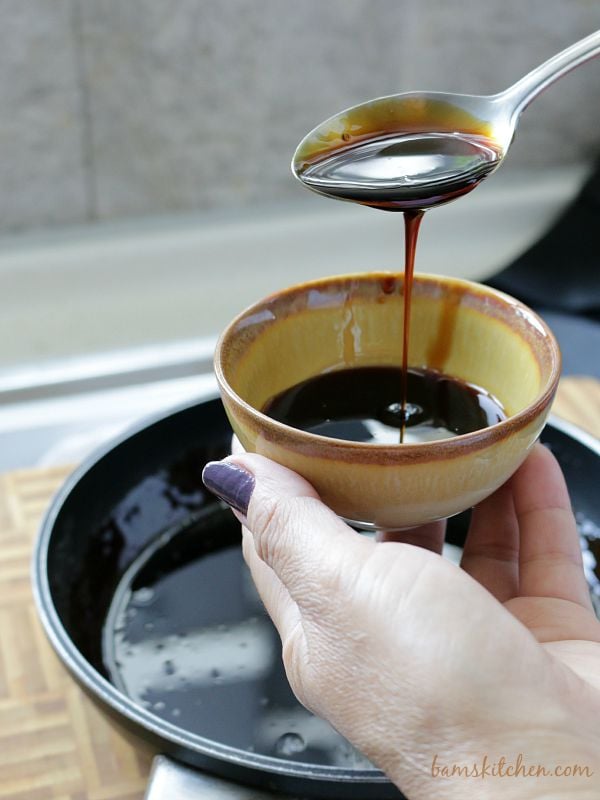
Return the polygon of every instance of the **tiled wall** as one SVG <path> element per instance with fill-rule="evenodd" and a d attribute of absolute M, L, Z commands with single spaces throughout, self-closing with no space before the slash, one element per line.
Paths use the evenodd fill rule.
<path fill-rule="evenodd" d="M 600 0 L 302 0 L 0 0 L 0 227 L 1 231 L 133 216 L 169 214 L 232 205 L 236 207 L 292 200 L 302 191 L 289 176 L 289 161 L 295 144 L 309 128 L 338 109 L 373 96 L 419 87 L 487 94 L 502 89 L 557 50 L 600 27 Z M 573 73 L 539 99 L 525 115 L 506 169 L 590 160 L 600 151 L 600 59 Z"/>

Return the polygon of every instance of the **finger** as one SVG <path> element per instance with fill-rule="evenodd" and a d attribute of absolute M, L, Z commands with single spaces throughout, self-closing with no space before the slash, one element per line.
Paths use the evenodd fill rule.
<path fill-rule="evenodd" d="M 587 584 L 584 575 L 579 538 L 565 481 L 557 461 L 549 450 L 539 444 L 511 480 L 516 514 L 519 523 L 520 539 L 519 567 L 520 573 L 520 596 L 551 597 L 572 601 L 588 609 L 592 608 Z"/>
<path fill-rule="evenodd" d="M 254 547 L 259 558 L 272 569 L 297 604 L 307 608 L 321 607 L 333 584 L 352 579 L 349 573 L 360 565 L 365 551 L 375 546 L 342 522 L 334 513 L 321 502 L 313 487 L 297 474 L 261 456 L 254 454 L 243 454 L 207 464 L 203 474 L 205 484 L 241 514 L 244 523 L 253 535 Z"/>
<path fill-rule="evenodd" d="M 461 562 L 462 568 L 496 597 L 500 602 L 504 602 L 517 595 L 519 588 L 519 533 L 517 517 L 515 512 L 511 482 L 504 485 L 474 508 Z"/>
<path fill-rule="evenodd" d="M 273 621 L 283 642 L 293 636 L 294 630 L 300 623 L 301 618 L 297 604 L 293 601 L 289 593 L 275 573 L 265 562 L 260 559 L 256 551 L 252 534 L 247 528 L 242 527 L 242 546 L 243 554 L 258 592 L 267 612 Z"/>
<path fill-rule="evenodd" d="M 377 542 L 395 542 L 409 544 L 421 547 L 439 554 L 442 552 L 446 528 L 446 520 L 439 520 L 417 527 L 400 531 L 383 531 L 378 533 L 377 538 Z"/>

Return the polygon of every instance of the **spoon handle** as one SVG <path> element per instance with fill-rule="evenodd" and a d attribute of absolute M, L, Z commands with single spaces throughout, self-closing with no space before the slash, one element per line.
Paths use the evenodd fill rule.
<path fill-rule="evenodd" d="M 510 110 L 511 118 L 514 122 L 519 115 L 543 90 L 565 74 L 580 65 L 600 54 L 600 29 L 557 54 L 530 72 L 506 90 L 497 96 Z"/>

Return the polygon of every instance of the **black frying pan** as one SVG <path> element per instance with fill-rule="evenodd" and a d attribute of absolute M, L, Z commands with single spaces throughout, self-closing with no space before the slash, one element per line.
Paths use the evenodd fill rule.
<path fill-rule="evenodd" d="M 71 476 L 56 497 L 43 522 L 35 553 L 33 578 L 38 609 L 51 643 L 79 683 L 107 710 L 175 760 L 236 782 L 237 786 L 218 783 L 159 759 L 148 798 L 258 798 L 264 796 L 246 785 L 307 797 L 400 798 L 398 790 L 331 728 L 298 705 L 284 677 L 277 634 L 263 611 L 241 557 L 239 527 L 229 511 L 205 491 L 200 479 L 203 464 L 228 452 L 231 432 L 219 400 L 211 400 L 174 412 L 141 428 L 89 460 Z M 600 557 L 600 502 L 600 446 L 573 427 L 556 424 L 547 428 L 543 439 L 553 448 L 565 472 L 575 508 L 590 537 L 589 547 Z M 461 546 L 469 519 L 463 514 L 449 522 L 448 541 Z M 591 571 L 588 578 L 600 583 Z"/>

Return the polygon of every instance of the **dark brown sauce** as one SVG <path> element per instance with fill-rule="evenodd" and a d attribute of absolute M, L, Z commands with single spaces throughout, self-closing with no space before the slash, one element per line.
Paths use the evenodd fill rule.
<path fill-rule="evenodd" d="M 411 303 L 414 272 L 415 254 L 419 228 L 423 215 L 423 211 L 406 211 L 404 215 L 405 229 L 405 269 L 404 292 L 404 308 L 403 331 L 401 391 L 401 412 L 400 443 L 404 443 L 404 437 L 407 417 L 408 385 L 408 361 L 410 338 Z"/>
<path fill-rule="evenodd" d="M 417 239 L 423 211 L 457 198 L 471 191 L 500 163 L 502 151 L 493 138 L 489 124 L 446 102 L 430 98 L 412 96 L 401 101 L 385 98 L 363 107 L 351 109 L 329 129 L 326 122 L 300 147 L 296 157 L 298 177 L 311 189 L 327 196 L 392 211 L 403 211 L 405 219 L 405 259 L 404 310 L 400 396 L 402 418 L 406 418 L 411 301 Z M 451 336 L 446 336 L 445 343 L 432 352 L 430 366 L 441 368 L 447 356 Z M 457 310 L 454 306 L 444 320 L 448 328 Z M 404 423 L 400 427 L 400 442 L 404 441 Z M 382 284 L 385 293 L 392 290 Z"/>
<path fill-rule="evenodd" d="M 406 427 L 406 441 L 417 442 L 451 437 L 475 431 L 503 420 L 506 416 L 499 402 L 483 389 L 432 370 L 411 368 L 404 372 L 398 367 L 358 367 L 325 373 L 308 379 L 271 398 L 262 409 L 265 414 L 290 426 L 321 435 L 353 441 L 387 444 L 397 443 L 400 429 Z M 401 380 L 406 381 L 407 401 L 404 407 L 398 401 L 398 390 Z"/>

